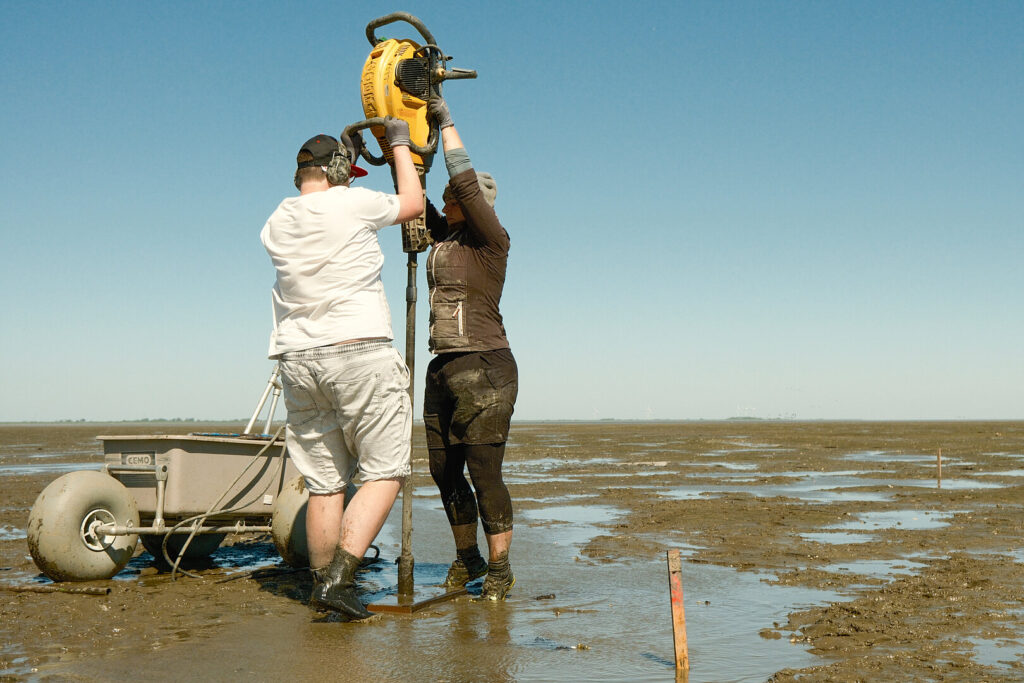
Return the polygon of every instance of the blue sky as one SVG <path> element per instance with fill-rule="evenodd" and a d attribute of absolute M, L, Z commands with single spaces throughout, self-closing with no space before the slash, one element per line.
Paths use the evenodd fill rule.
<path fill-rule="evenodd" d="M 1024 418 L 1024 266 L 1024 87 L 1023 4 L 1016 2 L 751 2 L 283 3 L 0 2 L 0 225 L 5 263 L 0 279 L 6 298 L 0 332 L 0 421 L 161 417 L 232 418 L 249 416 L 273 366 L 266 353 L 273 271 L 257 233 L 291 186 L 295 150 L 305 138 L 360 120 L 359 74 L 370 47 L 363 33 L 367 21 L 399 9 L 419 15 L 457 66 L 479 70 L 478 80 L 448 83 L 444 91 L 475 166 L 499 181 L 498 213 L 513 239 L 502 311 L 522 377 L 517 419 L 712 419 L 732 416 L 871 419 Z M 404 350 L 405 256 L 397 227 L 381 234 L 397 348 Z M 421 266 L 416 366 L 418 406 L 426 361 L 426 285 Z M 428 192 L 437 199 L 446 176 L 439 159 L 428 177 Z M 389 190 L 388 172 L 375 168 L 363 185 Z M 379 34 L 417 38 L 411 27 L 399 24 Z"/>

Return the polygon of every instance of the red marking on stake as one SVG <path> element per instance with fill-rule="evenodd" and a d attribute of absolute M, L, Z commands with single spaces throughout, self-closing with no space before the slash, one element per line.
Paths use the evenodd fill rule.
<path fill-rule="evenodd" d="M 679 550 L 669 550 L 667 554 L 670 588 L 670 594 L 673 628 L 676 671 L 689 669 L 687 640 L 685 626 L 685 612 L 683 598 L 683 589 L 681 577 L 681 558 Z"/>

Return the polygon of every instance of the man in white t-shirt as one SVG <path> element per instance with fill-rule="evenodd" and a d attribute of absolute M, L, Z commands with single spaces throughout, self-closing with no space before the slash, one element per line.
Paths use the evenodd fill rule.
<path fill-rule="evenodd" d="M 421 215 L 423 204 L 421 185 L 409 151 L 409 131 L 406 122 L 388 117 L 385 128 L 393 153 L 398 195 L 350 187 L 351 178 L 366 173 L 352 164 L 355 155 L 328 135 L 318 135 L 306 142 L 298 152 L 295 184 L 301 195 L 284 199 L 265 224 L 260 238 L 275 266 L 277 278 L 273 293 L 274 324 L 268 356 L 279 360 L 285 401 L 288 411 L 287 448 L 310 493 L 306 519 L 308 550 L 314 585 L 310 603 L 317 608 L 337 611 L 348 621 L 371 616 L 354 591 L 354 572 L 385 520 L 410 470 L 411 411 L 408 368 L 391 343 L 393 337 L 389 310 L 380 276 L 383 259 L 376 231 Z M 346 490 L 358 468 L 363 483 L 345 508 Z"/>

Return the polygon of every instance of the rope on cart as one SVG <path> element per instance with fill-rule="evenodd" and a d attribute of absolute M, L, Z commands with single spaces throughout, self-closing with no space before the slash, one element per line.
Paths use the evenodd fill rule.
<path fill-rule="evenodd" d="M 210 516 L 226 514 L 243 509 L 264 495 L 283 470 L 286 453 L 286 443 L 282 443 L 277 473 L 268 480 L 267 486 L 254 497 L 232 508 L 214 510 L 228 494 L 232 489 L 267 450 L 274 445 L 285 426 L 281 425 L 267 444 L 252 458 L 250 462 L 205 513 L 184 519 L 174 525 L 166 532 L 161 546 L 161 550 L 165 560 L 171 567 L 171 579 L 176 580 L 178 571 L 192 578 L 202 578 L 199 575 L 179 567 L 181 561 L 189 545 L 199 529 Z M 167 549 L 167 543 L 174 531 L 192 522 L 192 530 L 174 561 L 170 559 Z"/>

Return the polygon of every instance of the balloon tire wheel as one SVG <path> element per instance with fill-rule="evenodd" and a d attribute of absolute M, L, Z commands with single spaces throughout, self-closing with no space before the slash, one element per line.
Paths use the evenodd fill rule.
<path fill-rule="evenodd" d="M 138 538 L 137 533 L 118 536 L 103 535 L 96 532 L 96 528 L 105 524 L 133 527 L 139 527 L 139 514 L 135 498 L 121 482 L 100 471 L 85 470 L 66 473 L 46 486 L 36 499 L 29 516 L 27 536 L 30 553 L 37 567 L 47 576 L 55 581 L 83 581 L 109 579 L 123 569 L 133 556 Z"/>

